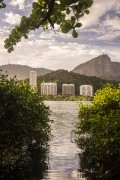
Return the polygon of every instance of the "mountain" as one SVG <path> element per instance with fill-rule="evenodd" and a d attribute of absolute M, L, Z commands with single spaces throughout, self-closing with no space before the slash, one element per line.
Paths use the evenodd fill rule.
<path fill-rule="evenodd" d="M 117 85 L 117 82 L 115 81 L 104 80 L 96 77 L 89 77 L 84 75 L 76 74 L 78 73 L 69 72 L 66 70 L 56 70 L 58 71 L 54 71 L 47 74 L 43 76 L 38 77 L 38 80 L 37 78 L 39 93 L 40 91 L 40 85 L 43 81 L 46 82 L 56 82 L 57 84 L 57 90 L 59 95 L 63 94 L 62 93 L 62 84 L 66 84 L 66 83 L 70 84 L 74 84 L 75 86 L 75 94 L 77 95 L 81 94 L 79 92 L 79 90 L 80 85 L 91 85 L 93 86 L 93 90 L 95 94 L 96 90 L 100 89 L 102 86 L 108 82 L 113 84 L 116 85 Z"/>
<path fill-rule="evenodd" d="M 95 58 L 94 58 L 91 60 L 79 65 L 72 70 L 72 72 L 77 73 L 88 76 L 93 76 L 98 77 L 103 79 L 112 80 L 120 81 L 120 63 L 118 62 L 112 62 L 110 58 L 107 54 L 104 54 L 99 56 Z"/>
<path fill-rule="evenodd" d="M 9 65 L 4 65 L 0 66 L 0 70 L 1 68 L 3 75 L 6 71 L 7 73 L 9 78 L 14 78 L 12 77 L 16 76 L 16 79 L 19 80 L 23 80 L 29 78 L 29 72 L 32 70 L 37 72 L 37 76 L 45 75 L 46 74 L 51 72 L 52 70 L 47 69 L 43 68 L 34 68 L 24 65 L 8 64 Z"/>
<path fill-rule="evenodd" d="M 113 80 L 120 81 L 120 63 L 118 62 L 112 62 L 110 58 L 107 54 L 103 54 L 82 64 L 79 65 L 72 70 L 72 72 L 77 73 L 83 75 L 90 76 L 94 76 L 103 79 L 109 80 Z M 45 75 L 46 74 L 52 72 L 52 70 L 43 68 L 33 68 L 25 65 L 7 64 L 9 65 L 4 65 L 0 66 L 0 68 L 4 74 L 7 71 L 8 76 L 12 78 L 15 76 L 16 76 L 17 80 L 21 80 L 28 79 L 29 77 L 29 72 L 32 70 L 37 72 L 37 76 Z"/>

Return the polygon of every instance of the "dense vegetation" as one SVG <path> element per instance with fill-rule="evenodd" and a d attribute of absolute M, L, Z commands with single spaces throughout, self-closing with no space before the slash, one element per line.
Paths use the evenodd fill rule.
<path fill-rule="evenodd" d="M 59 95 L 55 96 L 49 95 L 44 95 L 42 96 L 43 100 L 56 101 L 91 101 L 92 99 L 92 97 L 77 96 L 65 96 Z"/>
<path fill-rule="evenodd" d="M 81 159 L 81 169 L 90 180 L 100 180 L 98 179 L 105 180 L 118 180 L 120 177 L 120 83 L 117 88 L 108 84 L 102 89 L 98 91 L 97 92 L 93 99 L 93 102 L 91 106 L 84 105 L 80 105 L 79 118 L 79 119 L 76 125 L 76 132 L 77 136 L 76 141 L 79 148 L 83 150 L 82 154 L 80 155 Z"/>
<path fill-rule="evenodd" d="M 19 166 L 20 164 L 24 165 L 27 163 L 29 167 L 28 162 L 32 163 L 32 159 L 28 158 L 28 153 L 30 158 L 34 152 L 45 152 L 47 149 L 47 143 L 49 138 L 50 132 L 50 123 L 48 117 L 50 113 L 49 108 L 45 106 L 40 96 L 34 91 L 30 87 L 27 83 L 23 82 L 21 83 L 17 82 L 13 79 L 8 80 L 6 75 L 0 74 L 0 171 L 6 169 L 5 174 L 6 174 L 15 168 L 15 165 Z M 42 162 L 44 160 L 45 154 L 41 159 Z M 0 174 L 1 178 L 2 178 L 2 173 Z M 22 160 L 27 161 L 26 163 Z M 26 159 L 27 156 L 27 160 Z"/>
<path fill-rule="evenodd" d="M 58 91 L 58 95 L 61 95 L 62 93 L 62 84 L 66 83 L 75 84 L 75 93 L 77 97 L 80 94 L 79 89 L 80 85 L 85 85 L 85 84 L 94 86 L 93 87 L 94 94 L 98 89 L 99 89 L 105 84 L 108 82 L 112 83 L 116 85 L 117 85 L 117 82 L 113 81 L 104 80 L 96 77 L 89 77 L 84 75 L 76 74 L 78 73 L 69 72 L 66 70 L 58 70 L 47 74 L 43 76 L 39 76 L 38 79 L 38 84 L 39 94 L 40 92 L 40 85 L 43 81 L 46 82 L 56 82 L 57 84 Z"/>

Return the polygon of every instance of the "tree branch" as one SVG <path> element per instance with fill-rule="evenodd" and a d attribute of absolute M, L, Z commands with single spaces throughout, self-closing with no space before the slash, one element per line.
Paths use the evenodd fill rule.
<path fill-rule="evenodd" d="M 48 9 L 49 7 L 48 11 L 43 19 L 42 18 L 37 26 L 38 29 L 43 23 L 44 23 L 48 20 L 53 29 L 54 29 L 54 25 L 51 19 L 50 18 L 51 13 L 52 14 L 54 6 L 55 0 L 49 0 L 48 5 Z"/>

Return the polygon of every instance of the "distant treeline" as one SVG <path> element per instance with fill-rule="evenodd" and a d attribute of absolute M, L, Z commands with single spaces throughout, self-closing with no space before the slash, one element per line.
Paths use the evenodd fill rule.
<path fill-rule="evenodd" d="M 65 96 L 59 95 L 55 96 L 49 95 L 44 95 L 42 96 L 44 101 L 92 101 L 93 99 L 93 97 L 83 96 Z"/>
<path fill-rule="evenodd" d="M 75 86 L 75 92 L 76 96 L 80 95 L 80 92 L 79 87 L 82 85 L 92 85 L 93 87 L 93 93 L 94 93 L 99 89 L 103 87 L 106 83 L 108 83 L 112 84 L 116 86 L 118 83 L 119 82 L 109 80 L 105 80 L 95 77 L 89 77 L 84 75 L 76 74 L 78 73 L 69 72 L 66 70 L 56 70 L 58 71 L 54 71 L 47 74 L 43 76 L 39 76 L 37 80 L 39 94 L 40 92 L 40 85 L 43 81 L 46 82 L 56 82 L 57 84 L 57 94 L 60 95 L 62 94 L 62 84 L 74 84 Z"/>

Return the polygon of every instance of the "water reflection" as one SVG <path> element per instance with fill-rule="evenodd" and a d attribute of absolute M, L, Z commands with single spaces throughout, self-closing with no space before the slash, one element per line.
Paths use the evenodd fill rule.
<path fill-rule="evenodd" d="M 57 180 L 80 180 L 84 179 L 79 171 L 79 156 L 78 158 L 79 150 L 74 142 L 72 142 L 73 138 L 71 132 L 74 128 L 74 123 L 77 119 L 78 113 L 78 103 L 76 102 L 50 102 L 46 101 L 45 104 L 50 106 L 52 113 L 50 117 L 54 122 L 53 124 L 52 122 L 52 138 L 50 142 L 49 162 L 49 170 L 48 170 L 46 175 L 45 175 L 44 179 Z"/>
<path fill-rule="evenodd" d="M 83 178 L 81 173 L 78 172 L 80 171 L 75 170 L 73 171 L 69 170 L 71 171 L 61 170 L 63 171 L 55 170 L 49 170 L 47 175 L 44 176 L 44 179 L 41 180 L 47 179 L 56 180 L 72 180 L 70 179 L 75 180 L 79 180 L 77 179 L 81 180 L 85 180 L 85 178 Z"/>

